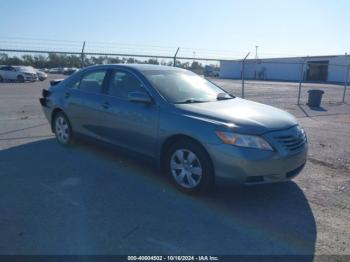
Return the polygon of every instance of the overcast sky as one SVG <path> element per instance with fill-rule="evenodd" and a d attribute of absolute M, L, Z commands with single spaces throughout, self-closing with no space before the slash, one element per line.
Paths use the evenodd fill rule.
<path fill-rule="evenodd" d="M 220 53 L 239 57 L 250 51 L 254 57 L 255 45 L 259 46 L 259 57 L 311 55 L 343 54 L 350 51 L 350 1 L 342 0 L 327 1 L 323 0 L 295 0 L 291 1 L 273 0 L 248 0 L 244 1 L 226 0 L 207 1 L 175 0 L 170 1 L 154 0 L 57 0 L 53 1 L 45 0 L 18 1 L 1 1 L 0 34 L 0 40 L 9 37 L 79 41 L 104 42 L 114 42 L 126 46 L 134 46 L 135 51 L 141 49 L 156 52 L 158 47 L 164 47 L 164 52 L 169 52 L 178 46 L 182 47 L 183 54 L 192 54 L 195 50 L 198 56 L 202 53 L 215 55 Z"/>

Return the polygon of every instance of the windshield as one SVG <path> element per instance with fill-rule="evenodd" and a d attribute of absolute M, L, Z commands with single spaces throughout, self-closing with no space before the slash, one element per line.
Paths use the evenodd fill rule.
<path fill-rule="evenodd" d="M 143 72 L 146 77 L 153 86 L 153 87 L 157 89 L 162 96 L 172 103 L 192 103 L 209 102 L 233 98 L 233 97 L 212 83 L 205 79 L 189 71 L 183 70 L 150 70 Z"/>
<path fill-rule="evenodd" d="M 18 71 L 25 72 L 32 72 L 30 73 L 35 72 L 33 67 L 29 66 L 18 66 L 17 69 L 18 67 Z"/>

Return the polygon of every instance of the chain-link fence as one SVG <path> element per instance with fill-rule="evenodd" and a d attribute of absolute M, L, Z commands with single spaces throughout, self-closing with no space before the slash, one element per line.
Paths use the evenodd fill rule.
<path fill-rule="evenodd" d="M 349 71 L 350 67 L 349 65 L 350 59 L 346 56 L 334 56 L 332 57 L 315 57 L 272 59 L 258 59 L 234 61 L 225 61 L 221 63 L 221 77 L 233 79 L 230 82 L 225 84 L 237 95 L 249 99 L 253 98 L 258 101 L 267 102 L 273 100 L 274 104 L 280 104 L 284 103 L 293 104 L 307 104 L 309 91 L 315 89 L 324 91 L 323 102 L 328 103 L 343 103 L 349 100 L 350 93 L 346 91 L 350 80 Z"/>
<path fill-rule="evenodd" d="M 120 63 L 140 63 L 157 64 L 180 67 L 188 69 L 200 74 L 214 75 L 218 71 L 220 60 L 234 59 L 234 54 L 227 51 L 220 51 L 192 48 L 185 47 L 155 46 L 139 45 L 137 44 L 129 45 L 117 43 L 99 42 L 92 42 L 39 39 L 17 38 L 6 38 L 0 37 L 0 64 L 13 65 L 30 65 L 37 68 L 74 67 L 79 68 L 95 64 Z"/>
<path fill-rule="evenodd" d="M 346 56 L 310 57 L 261 59 L 247 59 L 249 54 L 238 59 L 238 55 L 223 50 L 220 54 L 216 51 L 199 49 L 133 45 L 126 45 L 110 43 L 67 41 L 24 39 L 0 39 L 0 65 L 29 65 L 41 69 L 64 68 L 79 68 L 96 64 L 127 63 L 143 63 L 173 66 L 184 68 L 208 77 L 230 78 L 226 81 L 218 81 L 219 85 L 235 95 L 269 104 L 272 99 L 275 105 L 284 104 L 307 104 L 308 90 L 319 89 L 324 91 L 323 101 L 327 103 L 343 103 L 349 100 L 350 93 L 346 91 L 350 80 L 349 70 L 350 59 Z"/>

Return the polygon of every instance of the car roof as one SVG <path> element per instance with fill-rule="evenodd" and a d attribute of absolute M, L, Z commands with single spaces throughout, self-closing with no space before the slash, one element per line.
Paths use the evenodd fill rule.
<path fill-rule="evenodd" d="M 119 67 L 132 69 L 143 72 L 141 71 L 158 70 L 168 70 L 166 71 L 172 70 L 174 71 L 179 70 L 183 70 L 182 68 L 178 68 L 176 67 L 159 65 L 145 64 L 103 64 L 99 65 L 95 65 L 87 67 L 88 68 L 98 68 L 115 67 Z"/>

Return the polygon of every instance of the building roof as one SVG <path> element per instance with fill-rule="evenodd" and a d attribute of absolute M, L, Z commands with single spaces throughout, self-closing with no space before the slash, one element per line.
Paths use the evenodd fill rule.
<path fill-rule="evenodd" d="M 256 58 L 246 59 L 246 61 L 266 60 L 271 60 L 288 59 L 301 59 L 299 60 L 308 59 L 327 59 L 339 57 L 345 57 L 349 55 L 323 55 L 321 56 L 310 56 L 292 57 L 284 57 L 262 58 L 254 59 Z M 238 59 L 240 60 L 231 60 L 234 61 L 242 61 L 242 59 Z"/>

